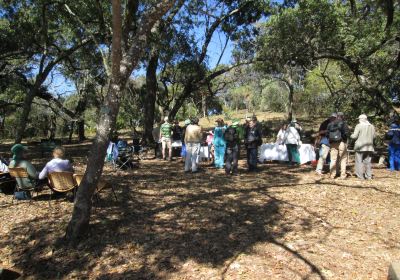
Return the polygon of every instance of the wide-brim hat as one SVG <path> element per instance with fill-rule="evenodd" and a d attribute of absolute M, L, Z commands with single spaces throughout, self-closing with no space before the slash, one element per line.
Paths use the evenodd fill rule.
<path fill-rule="evenodd" d="M 14 144 L 16 145 L 12 146 L 11 150 L 12 154 L 16 154 L 27 150 L 27 147 L 22 145 L 23 144 Z"/>

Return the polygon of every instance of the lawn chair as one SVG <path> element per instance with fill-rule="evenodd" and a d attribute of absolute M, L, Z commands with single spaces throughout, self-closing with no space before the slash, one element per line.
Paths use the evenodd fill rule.
<path fill-rule="evenodd" d="M 9 173 L 11 177 L 15 179 L 17 183 L 15 186 L 15 188 L 12 201 L 13 202 L 16 197 L 16 192 L 27 191 L 25 192 L 29 192 L 30 196 L 32 191 L 33 193 L 35 190 L 38 197 L 38 189 L 35 188 L 35 184 L 33 181 L 32 187 L 27 187 L 23 185 L 22 180 L 22 179 L 29 178 L 29 174 L 25 168 L 18 167 L 14 167 L 16 168 L 9 168 Z"/>
<path fill-rule="evenodd" d="M 118 201 L 113 185 L 105 181 L 100 179 L 96 187 L 96 191 L 95 194 L 97 197 L 99 193 L 103 190 L 107 188 L 111 188 L 112 191 L 116 201 Z M 75 174 L 73 175 L 76 185 L 79 187 L 82 181 L 84 175 L 80 174 Z"/>
<path fill-rule="evenodd" d="M 55 192 L 62 193 L 66 193 L 71 191 L 73 192 L 73 196 L 75 199 L 75 196 L 77 185 L 75 182 L 72 172 L 53 172 L 48 174 L 48 178 L 50 183 L 51 194 L 50 196 L 49 205 L 53 193 Z"/>

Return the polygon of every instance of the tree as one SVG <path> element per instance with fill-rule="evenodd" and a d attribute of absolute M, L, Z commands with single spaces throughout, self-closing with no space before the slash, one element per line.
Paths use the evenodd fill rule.
<path fill-rule="evenodd" d="M 119 109 L 121 96 L 125 89 L 129 78 L 132 72 L 137 66 L 145 51 L 153 27 L 174 5 L 176 1 L 170 0 L 157 1 L 159 4 L 149 3 L 143 3 L 139 10 L 139 5 L 129 5 L 137 1 L 134 0 L 128 1 L 125 23 L 122 27 L 121 5 L 120 0 L 112 0 L 112 9 L 113 13 L 112 18 L 113 35 L 112 44 L 112 75 L 104 104 L 101 109 L 97 127 L 97 133 L 92 147 L 90 153 L 87 167 L 81 184 L 78 190 L 71 219 L 67 228 L 66 237 L 69 241 L 74 242 L 78 241 L 86 232 L 89 225 L 91 206 L 91 199 L 97 184 L 102 173 L 106 151 L 111 133 L 115 128 L 117 116 Z M 144 11 L 139 18 L 137 16 L 140 11 Z M 124 30 L 128 35 L 124 37 Z M 132 23 L 132 17 L 136 19 Z"/>

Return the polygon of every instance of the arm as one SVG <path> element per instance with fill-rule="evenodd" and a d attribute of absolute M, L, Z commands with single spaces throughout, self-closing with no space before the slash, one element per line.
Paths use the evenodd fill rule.
<path fill-rule="evenodd" d="M 48 172 L 47 163 L 41 172 L 40 171 L 38 178 L 41 180 L 46 178 L 48 174 Z"/>
<path fill-rule="evenodd" d="M 30 178 L 37 179 L 38 177 L 37 171 L 36 170 L 32 164 L 30 162 L 26 162 L 26 169 L 28 174 Z"/>
<path fill-rule="evenodd" d="M 359 135 L 359 126 L 358 124 L 355 128 L 355 129 L 354 133 L 349 137 L 352 139 L 357 139 Z"/>

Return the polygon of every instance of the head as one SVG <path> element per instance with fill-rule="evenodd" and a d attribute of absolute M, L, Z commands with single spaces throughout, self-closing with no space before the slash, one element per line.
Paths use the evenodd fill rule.
<path fill-rule="evenodd" d="M 164 117 L 164 121 L 166 124 L 169 120 L 169 118 L 168 117 Z"/>
<path fill-rule="evenodd" d="M 248 124 L 249 124 L 251 120 L 251 117 L 246 117 L 245 121 L 247 125 Z"/>
<path fill-rule="evenodd" d="M 191 120 L 190 119 L 186 119 L 184 122 L 185 125 L 187 126 L 191 124 Z"/>
<path fill-rule="evenodd" d="M 281 129 L 286 130 L 288 126 L 285 122 L 283 125 L 282 123 Z"/>
<path fill-rule="evenodd" d="M 175 120 L 174 123 L 177 127 L 179 125 L 179 121 L 177 120 Z"/>
<path fill-rule="evenodd" d="M 13 159 L 16 160 L 21 160 L 25 158 L 25 152 L 27 149 L 26 147 L 20 144 L 16 144 L 11 148 L 11 152 L 13 155 Z"/>
<path fill-rule="evenodd" d="M 337 115 L 337 119 L 342 120 L 344 120 L 345 117 L 343 112 L 338 112 Z"/>
<path fill-rule="evenodd" d="M 192 117 L 191 124 L 198 125 L 199 121 L 200 120 L 196 117 L 194 117 L 193 119 Z"/>
<path fill-rule="evenodd" d="M 236 127 L 239 126 L 240 122 L 240 120 L 236 119 L 235 118 L 232 122 L 232 127 Z"/>
<path fill-rule="evenodd" d="M 223 119 L 219 118 L 216 120 L 217 125 L 219 126 L 223 126 L 224 124 L 224 123 Z"/>
<path fill-rule="evenodd" d="M 64 148 L 60 147 L 56 147 L 53 151 L 53 156 L 54 158 L 58 158 L 62 159 L 64 156 L 65 152 Z"/>
<path fill-rule="evenodd" d="M 335 120 L 337 118 L 337 114 L 336 113 L 332 113 L 329 118 L 329 119 L 331 122 Z"/>
<path fill-rule="evenodd" d="M 369 121 L 368 120 L 368 118 L 365 114 L 361 114 L 358 118 L 360 123 L 365 122 Z"/>

